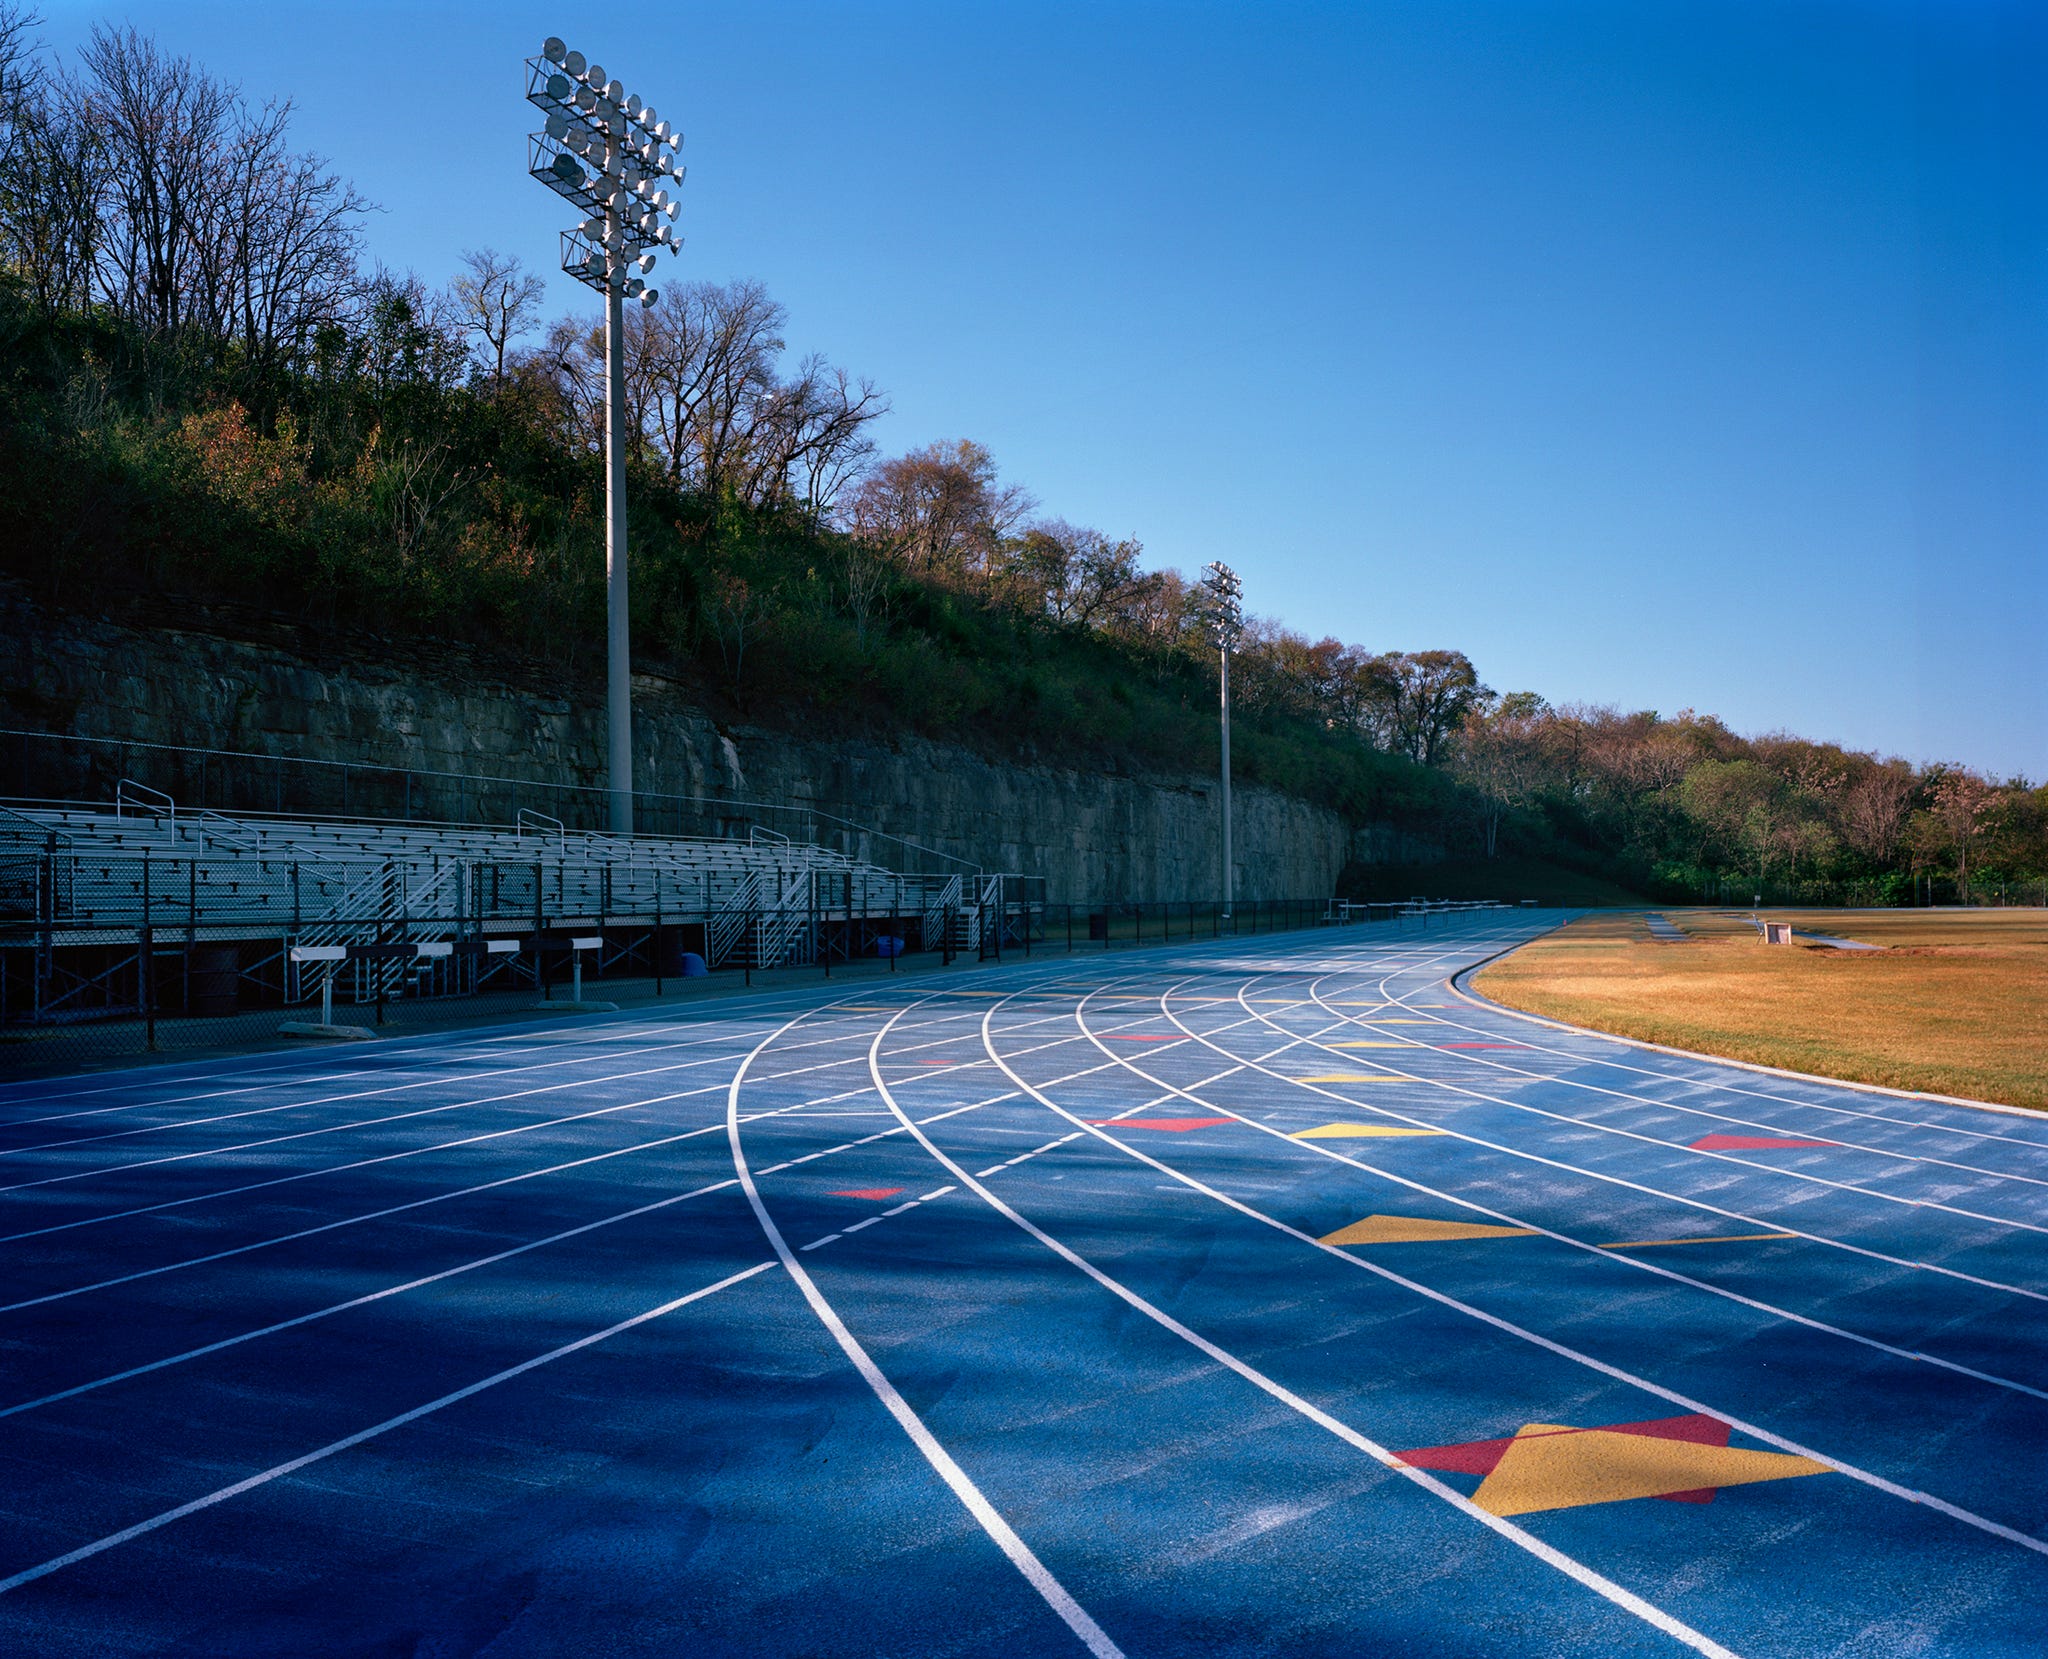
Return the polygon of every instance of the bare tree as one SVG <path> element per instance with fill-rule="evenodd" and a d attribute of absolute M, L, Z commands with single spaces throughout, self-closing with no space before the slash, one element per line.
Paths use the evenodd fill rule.
<path fill-rule="evenodd" d="M 1840 815 L 1845 835 L 1852 847 L 1877 864 L 1890 864 L 1899 852 L 1915 783 L 1912 768 L 1902 761 L 1890 760 L 1866 767 L 1847 787 L 1840 804 Z"/>
<path fill-rule="evenodd" d="M 1353 718 L 1369 741 L 1428 766 L 1445 759 L 1451 739 L 1467 715 L 1486 695 L 1468 658 L 1460 651 L 1434 650 L 1410 653 L 1398 652 L 1363 658 L 1351 669 Z"/>
<path fill-rule="evenodd" d="M 706 597 L 707 619 L 732 686 L 737 690 L 743 679 L 746 655 L 767 633 L 775 613 L 766 596 L 738 575 L 722 572 L 712 583 Z"/>
<path fill-rule="evenodd" d="M 1021 487 L 1000 484 L 990 452 L 969 440 L 936 443 L 875 467 L 863 481 L 844 514 L 852 531 L 911 569 L 931 576 L 957 578 L 984 573 L 1002 540 L 1035 505 Z"/>
<path fill-rule="evenodd" d="M 1480 796 L 1485 855 L 1489 860 L 1498 856 L 1498 830 L 1507 811 L 1531 799 L 1541 777 L 1540 728 L 1548 708 L 1537 694 L 1524 692 L 1487 699 L 1467 715 L 1456 745 L 1455 766 Z"/>
<path fill-rule="evenodd" d="M 1061 623 L 1087 626 L 1113 620 L 1148 579 L 1138 565 L 1144 549 L 1134 538 L 1114 541 L 1098 531 L 1054 519 L 1036 522 L 1003 548 L 998 581 L 1017 600 Z"/>
<path fill-rule="evenodd" d="M 280 372 L 308 360 L 316 334 L 351 317 L 366 292 L 359 270 L 362 218 L 371 206 L 318 156 L 290 151 L 287 140 L 292 105 L 278 101 L 252 109 L 237 102 L 232 129 L 213 162 L 213 185 L 202 195 L 196 215 L 189 316 L 219 337 L 239 344 L 244 372 L 255 385 L 271 386 Z"/>
<path fill-rule="evenodd" d="M 505 381 L 507 355 L 511 342 L 528 331 L 536 323 L 545 291 L 541 278 L 525 271 L 517 257 L 486 248 L 462 254 L 464 272 L 455 279 L 451 289 L 465 333 L 480 343 L 483 367 L 488 371 L 494 389 L 502 389 Z"/>
<path fill-rule="evenodd" d="M 857 641 L 865 648 L 873 624 L 886 612 L 889 571 L 883 557 L 864 543 L 854 542 L 850 545 L 845 567 L 845 582 L 847 611 L 853 622 Z"/>
<path fill-rule="evenodd" d="M 170 58 L 132 27 L 118 31 L 99 24 L 80 54 L 96 92 L 96 112 L 106 139 L 120 161 L 110 188 L 115 214 L 105 242 L 107 298 L 144 327 L 169 330 L 183 324 L 206 195 L 217 187 L 212 165 L 230 129 L 235 101 L 233 89 L 211 78 L 187 57 Z"/>
<path fill-rule="evenodd" d="M 654 308 L 629 310 L 625 329 L 627 429 L 636 454 L 654 459 L 677 487 L 733 498 L 758 507 L 790 509 L 816 525 L 828 518 L 841 492 L 874 453 L 865 429 L 889 407 L 874 384 L 811 355 L 786 382 L 778 372 L 786 313 L 757 282 L 683 284 L 665 290 Z M 601 443 L 604 372 L 602 331 L 593 323 L 566 319 L 551 326 L 544 348 L 516 365 L 520 374 L 536 374 L 550 385 L 572 442 Z"/>
<path fill-rule="evenodd" d="M 1970 856 L 1976 840 L 2001 799 L 1999 791 L 1983 779 L 1959 767 L 1941 769 L 1932 789 L 1932 813 L 1945 831 L 1954 855 L 1958 895 L 1964 904 L 1970 901 Z"/>
<path fill-rule="evenodd" d="M 33 300 L 45 311 L 85 308 L 93 296 L 102 242 L 103 206 L 113 163 L 87 90 L 53 69 L 40 83 L 27 84 L 16 65 L 0 68 L 7 105 L 4 149 L 0 149 L 0 233 L 5 236 L 7 262 L 20 274 Z"/>
<path fill-rule="evenodd" d="M 793 508 L 813 526 L 825 521 L 840 493 L 876 452 L 865 428 L 888 411 L 888 403 L 870 380 L 853 376 L 815 354 L 803 360 L 793 380 L 773 385 L 760 404 L 749 466 L 740 493 L 757 504 Z"/>
<path fill-rule="evenodd" d="M 586 319 L 560 318 L 548 328 L 543 345 L 518 366 L 544 385 L 554 409 L 557 429 L 564 442 L 586 453 L 601 451 L 605 437 L 606 386 L 601 328 Z"/>
<path fill-rule="evenodd" d="M 735 489 L 750 468 L 763 401 L 773 392 L 786 312 L 755 281 L 729 284 L 692 283 L 666 289 L 655 307 L 639 312 L 629 330 L 629 380 L 643 388 L 650 433 L 674 482 L 713 494 Z"/>

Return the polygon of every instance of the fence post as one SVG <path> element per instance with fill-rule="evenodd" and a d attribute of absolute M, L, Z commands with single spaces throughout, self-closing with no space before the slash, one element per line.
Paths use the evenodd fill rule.
<path fill-rule="evenodd" d="M 138 930 L 138 988 L 144 1014 L 147 1052 L 156 1052 L 155 1007 L 153 991 L 153 967 L 152 930 L 150 918 L 151 892 L 149 851 L 144 848 L 142 871 L 142 923 Z"/>
<path fill-rule="evenodd" d="M 663 940 L 662 935 L 662 872 L 658 864 L 655 871 L 655 896 L 654 925 L 652 941 L 653 965 L 656 996 L 663 994 L 662 967 Z"/>

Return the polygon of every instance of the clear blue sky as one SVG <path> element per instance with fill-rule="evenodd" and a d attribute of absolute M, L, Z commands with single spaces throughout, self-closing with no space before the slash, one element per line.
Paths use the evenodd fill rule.
<path fill-rule="evenodd" d="M 384 206 L 371 238 L 385 261 L 445 282 L 463 249 L 492 243 L 553 272 L 559 205 L 524 173 L 520 58 L 558 31 L 686 129 L 685 252 L 663 276 L 759 277 L 792 311 L 792 343 L 874 376 L 893 396 L 887 447 L 972 436 L 1055 514 L 1141 539 L 1159 564 L 1234 563 L 1256 611 L 1383 649 L 1461 647 L 1496 688 L 1675 711 L 2043 778 L 2048 753 L 2048 7 L 2035 4 L 1578 3 L 973 5 L 740 0 L 661 7 L 44 0 L 47 40 L 69 48 L 96 18 L 130 19 L 253 92 L 294 96 L 301 132 Z M 554 273 L 558 309 L 586 296 Z"/>

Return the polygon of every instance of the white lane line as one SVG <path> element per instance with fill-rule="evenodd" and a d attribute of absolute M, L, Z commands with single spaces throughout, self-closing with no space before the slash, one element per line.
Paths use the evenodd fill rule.
<path fill-rule="evenodd" d="M 1824 1111 L 1877 1123 L 1982 1141 L 1997 1141 L 2048 1153 L 2048 1141 L 2008 1134 L 1984 1128 L 1903 1117 L 1846 1107 L 1829 1100 L 1808 1100 L 1715 1077 L 1703 1077 L 1629 1064 L 1619 1059 L 1533 1043 L 1525 1045 L 1544 1053 L 1675 1084 L 1702 1087 L 1803 1110 Z M 1658 1045 L 1544 1020 L 1492 1001 L 1455 983 L 1457 978 L 1474 971 L 1468 964 L 1444 982 L 1450 992 L 1469 1006 L 1547 1031 L 1624 1046 L 1631 1052 L 1654 1052 L 1717 1070 L 1726 1067 L 1753 1074 L 1760 1072 L 1809 1082 L 1816 1090 L 1862 1089 L 1875 1087 L 1807 1074 L 1793 1074 L 1720 1056 L 1692 1055 Z M 2007 1114 L 2026 1110 L 1984 1101 L 1960 1110 Z M 1881 1089 L 1877 1091 L 1892 1097 L 1926 1098 L 1915 1091 Z"/>
<path fill-rule="evenodd" d="M 1136 1076 L 1204 1109 L 1224 1115 L 1298 1150 L 1360 1170 L 1406 1189 L 1461 1207 L 1500 1223 L 1523 1228 L 1593 1257 L 1621 1262 L 1637 1270 L 1693 1288 L 1775 1318 L 1851 1342 L 1897 1358 L 1922 1363 L 2048 1402 L 2048 1390 L 1918 1350 L 1909 1349 L 1790 1310 L 1632 1256 L 1613 1256 L 1611 1252 L 1625 1247 L 1588 1241 L 1388 1170 L 1319 1142 L 1304 1140 L 1199 1095 L 1202 1083 L 1185 1090 L 1165 1083 L 1135 1066 Z M 1741 1236 L 1746 1238 L 1795 1239 L 1804 1235 L 1778 1231 Z M 1710 1242 L 1678 1239 L 1663 1243 Z"/>
<path fill-rule="evenodd" d="M 1924 1120 L 1911 1120 L 1884 1114 L 1859 1111 L 1824 1100 L 1804 1100 L 1788 1095 L 1750 1088 L 1718 1075 L 1725 1067 L 1754 1072 L 1771 1070 L 1709 1055 L 1690 1055 L 1674 1050 L 1662 1050 L 1676 1058 L 1686 1060 L 1701 1068 L 1702 1075 L 1663 1072 L 1629 1065 L 1596 1053 L 1583 1053 L 1526 1041 L 1518 1033 L 1512 1035 L 1516 1047 L 1580 1063 L 1604 1066 L 1690 1087 L 1762 1100 L 1805 1110 L 1820 1110 L 1910 1129 L 1958 1135 L 1981 1140 L 1995 1140 L 2048 1152 L 2048 1142 L 2008 1135 L 1976 1127 L 1963 1127 Z M 1609 1034 L 1544 1021 L 1486 1000 L 1464 990 L 1456 984 L 1456 979 L 1492 958 L 1481 957 L 1478 964 L 1468 963 L 1452 972 L 1442 983 L 1461 1003 L 1541 1029 L 1573 1035 L 1591 1043 L 1609 1044 L 1626 1051 L 1639 1052 L 1646 1048 L 1656 1050 L 1659 1045 L 1648 1045 Z M 1689 1112 L 1751 1127 L 1773 1127 L 1750 1120 L 1724 1116 L 1656 1097 L 1582 1082 L 1546 1073 L 1524 1071 L 1507 1062 L 1461 1053 L 1460 1058 L 1471 1059 L 1495 1069 L 1515 1072 L 1535 1080 L 1560 1083 L 1566 1086 L 1650 1107 Z M 2048 1184 L 2035 1178 L 1975 1165 L 1958 1163 L 1921 1154 L 1903 1153 L 1857 1141 L 1834 1141 L 1836 1146 L 1893 1158 L 1955 1168 L 1962 1171 L 2033 1184 Z M 1855 1089 L 1859 1085 L 1816 1077 L 1802 1079 L 1818 1090 Z M 1972 1109 L 2025 1117 L 2024 1109 L 1990 1105 Z M 1441 1022 L 1489 1036 L 1509 1035 L 1487 1027 L 1463 1025 L 1459 1022 Z M 1398 1007 L 1416 1006 L 1406 1000 L 1430 989 L 1426 986 L 1418 990 L 1399 992 Z M 1565 1117 L 1565 1121 L 1596 1129 L 1608 1128 L 1597 1121 Z M 1938 1208 L 1937 1201 L 1895 1198 L 1899 1202 Z M 1851 1188 L 1879 1197 L 1895 1197 L 1878 1189 Z M 1774 1166 L 1754 1165 L 1773 1173 L 1790 1174 L 1795 1172 Z M 1390 973 L 1379 981 L 1383 990 L 1394 975 Z M 1334 975 L 1324 974 L 1314 982 L 1319 984 Z M 1311 985 L 1310 995 L 1322 1001 Z M 1788 1134 L 1792 1132 L 1779 1129 L 1777 1133 Z M 1681 1144 L 1664 1142 L 1668 1147 Z M 1748 1161 L 1729 1159 L 1740 1164 Z M 1336 1015 L 1340 1020 L 1351 1017 Z M 2026 1223 L 2010 1223 L 2021 1227 Z M 1393 998 L 1397 993 L 1387 992 Z"/>
<path fill-rule="evenodd" d="M 745 1034 L 690 1039 L 686 1042 L 650 1044 L 641 1049 L 547 1061 L 524 1066 L 438 1070 L 426 1076 L 381 1087 L 306 1099 L 295 1099 L 268 1106 L 198 1118 L 141 1125 L 100 1134 L 79 1135 L 53 1141 L 0 1148 L 0 1158 L 96 1145 L 118 1139 L 157 1133 L 170 1134 L 222 1122 L 393 1095 L 441 1084 L 452 1085 L 475 1083 L 488 1087 L 500 1079 L 570 1066 L 611 1062 L 638 1054 L 671 1054 L 720 1042 L 742 1044 Z M 721 1059 L 738 1060 L 739 1052 L 726 1055 L 707 1055 L 691 1064 L 712 1064 Z M 570 1080 L 558 1086 L 573 1086 L 577 1080 Z"/>
<path fill-rule="evenodd" d="M 1364 1109 L 1408 1126 L 1423 1127 L 1503 1155 L 1716 1215 L 1759 1229 L 1790 1230 L 1802 1239 L 1894 1266 L 1928 1272 L 2030 1300 L 2048 1301 L 2048 1293 L 1927 1262 L 1898 1256 L 1708 1202 L 1487 1139 L 1438 1120 L 1415 1117 L 1379 1103 L 1362 1101 L 1247 1060 L 1187 1027 L 1174 1014 L 1168 1016 L 1216 1054 L 1234 1060 L 1277 1080 L 1354 1109 Z M 1390 1063 L 1378 1061 L 1410 1082 L 1507 1107 L 1515 1103 L 1456 1084 L 1403 1071 Z M 1140 1076 L 1150 1076 L 1132 1064 Z"/>
<path fill-rule="evenodd" d="M 267 1137 L 247 1142 L 200 1148 L 186 1152 L 73 1171 L 0 1186 L 0 1195 L 112 1174 L 116 1175 L 209 1157 L 269 1147 L 369 1127 L 375 1127 L 482 1106 L 495 1105 L 575 1088 L 582 1088 L 735 1061 L 735 1054 L 709 1055 L 670 1064 L 588 1078 L 565 1079 L 515 1091 L 452 1102 L 369 1119 L 320 1126 L 284 1135 Z M 773 1075 L 778 1080 L 858 1063 L 856 1057 L 822 1061 Z M 830 1046 L 850 1040 L 843 1034 L 794 1046 L 805 1049 Z M 935 1071 L 932 1075 L 945 1075 L 986 1062 L 978 1060 L 950 1064 L 942 1071 Z M 942 1037 L 914 1047 L 940 1047 L 967 1039 L 956 1037 Z M 923 1030 L 964 1016 L 953 1015 L 919 1025 L 913 1029 Z M 664 1045 L 658 1048 L 630 1052 L 674 1052 L 689 1045 Z M 459 1083 L 462 1077 L 426 1080 Z M 548 1069 L 539 1066 L 514 1069 L 521 1071 Z M 369 1095 L 397 1091 L 365 1091 Z M 704 1092 L 710 1092 L 719 1085 L 713 1085 Z"/>
<path fill-rule="evenodd" d="M 1639 1107 L 1689 1115 L 1715 1122 L 1797 1139 L 1802 1132 L 1706 1109 L 1530 1069 L 1489 1055 L 1456 1050 L 1455 1058 L 1510 1076 L 1602 1096 Z M 1852 1182 L 1835 1181 L 1793 1168 L 1766 1164 L 1720 1151 L 1702 1149 L 1614 1125 L 1516 1102 L 1501 1102 L 1547 1118 L 1788 1177 L 1801 1179 L 1896 1202 L 1952 1209 L 1934 1200 L 1914 1199 Z M 2048 1179 L 1856 1142 L 1831 1140 L 1832 1147 L 1915 1165 L 1946 1168 L 2003 1181 L 2048 1187 Z M 1309 986 L 1310 997 L 1337 1022 L 1357 1028 L 1373 1028 L 1373 1022 L 1340 1013 L 1314 987 L 1333 976 L 1323 975 Z M 1952 1213 L 2033 1231 L 2048 1232 L 2048 1226 L 1956 1208 Z M 1517 1040 L 1517 1046 L 1580 1063 L 1609 1063 Z M 1338 1053 L 1321 1037 L 1334 1027 L 1325 1026 L 1319 1035 L 1301 1039 L 1326 1053 Z M 1502 1034 L 1483 1027 L 1443 1022 L 1450 1028 L 1498 1038 Z M 1709 1089 L 1717 1086 L 1702 1078 L 1685 1080 L 1691 1087 Z"/>
<path fill-rule="evenodd" d="M 800 1251 L 807 1252 L 819 1248 L 840 1238 L 842 1234 L 836 1232 L 799 1247 Z"/>
<path fill-rule="evenodd" d="M 871 1058 L 871 1069 L 877 1088 L 929 1154 L 999 1214 L 1115 1296 L 1225 1368 L 1377 1462 L 1617 1606 L 1711 1659 L 1738 1659 L 1734 1652 L 1503 1517 L 1495 1516 L 1426 1471 L 1404 1463 L 1395 1454 L 1177 1320 L 1023 1216 L 950 1158 L 921 1128 L 904 1115 Z M 983 1020 L 983 1038 L 993 1063 L 1021 1088 L 1050 1106 L 995 1050 L 989 1026 L 1000 1004 L 992 1004 Z M 1063 1112 L 1082 1131 L 1118 1142 Z M 875 1039 L 877 1050 L 887 1027 Z"/>
<path fill-rule="evenodd" d="M 729 1087 L 727 1116 L 728 1134 L 735 1170 L 757 1219 L 776 1254 L 818 1318 L 883 1405 L 954 1494 L 1023 1577 L 1098 1659 L 1123 1659 L 1122 1652 L 1010 1526 L 917 1415 L 840 1318 L 792 1251 L 763 1203 L 747 1163 L 740 1132 L 739 1092 L 751 1061 L 797 1020 L 768 1035 L 741 1064 Z M 923 1196 L 934 1198 L 950 1188 Z"/>
<path fill-rule="evenodd" d="M 195 1360 L 253 1341 L 464 1275 L 594 1231 L 669 1208 L 737 1185 L 729 1178 L 620 1212 L 433 1273 L 242 1333 L 21 1402 L 0 1408 L 0 1418 L 10 1417 Z"/>
<path fill-rule="evenodd" d="M 727 1179 L 590 1222 L 434 1273 L 108 1375 L 0 1409 L 0 1419 L 213 1354 L 217 1352 L 439 1282 L 617 1223 L 718 1191 L 737 1184 Z M 946 1120 L 1015 1097 L 1014 1090 L 932 1115 L 920 1121 L 928 1123 Z M 830 1150 L 843 1152 L 904 1133 L 900 1126 L 857 1141 L 847 1142 Z M 755 1122 L 799 1109 L 787 1106 L 749 1115 L 744 1121 Z M 668 1139 L 679 1140 L 724 1130 L 720 1123 Z M 885 1213 L 892 1214 L 917 1206 L 918 1199 Z M 610 1152 L 582 1162 L 592 1162 L 620 1154 Z M 1055 1083 L 1070 1081 L 1081 1074 L 1071 1074 Z"/>
<path fill-rule="evenodd" d="M 0 1244 L 141 1216 L 293 1183 L 521 1135 L 655 1103 L 663 1103 L 721 1091 L 727 1086 L 723 1080 L 677 1093 L 628 1102 L 377 1155 L 340 1164 L 324 1165 L 269 1179 L 95 1215 L 0 1235 Z M 768 1075 L 766 1080 L 783 1081 L 850 1063 L 844 1060 L 823 1062 Z M 868 1091 L 865 1083 L 856 1089 L 839 1091 L 808 1104 L 818 1104 L 851 1098 Z M 794 1046 L 808 1048 L 826 1045 L 818 1043 Z"/>
<path fill-rule="evenodd" d="M 184 1518 L 355 1447 L 534 1370 L 713 1295 L 769 1270 L 776 1263 L 765 1260 L 711 1284 L 498 1372 L 393 1417 L 154 1516 L 0 1580 L 2 1595 Z"/>
<path fill-rule="evenodd" d="M 0 1315 L 168 1273 L 256 1252 L 272 1246 L 381 1219 L 392 1215 L 636 1153 L 650 1151 L 724 1130 L 721 1122 L 610 1150 L 542 1168 L 435 1194 L 420 1199 L 224 1249 L 0 1305 Z M 574 1122 L 581 1118 L 689 1097 L 708 1091 L 699 1088 L 673 1096 L 657 1097 L 550 1122 Z M 894 1128 L 817 1153 L 813 1157 L 827 1156 L 901 1133 Z M 936 1114 L 933 1121 L 1012 1098 L 1015 1091 L 1008 1092 Z M 812 1101 L 750 1114 L 748 1122 L 800 1114 Z M 836 1099 L 867 1090 L 863 1088 L 821 1098 Z M 1087 1073 L 1074 1073 L 1061 1079 L 1062 1083 Z M 723 1082 L 711 1087 L 723 1090 Z"/>
<path fill-rule="evenodd" d="M 1785 1451 L 1812 1459 L 1888 1495 L 1936 1509 L 1951 1518 L 2039 1554 L 2048 1555 L 2048 1542 L 1925 1492 L 1912 1489 L 1669 1388 L 1580 1351 L 1399 1274 L 1372 1261 L 1341 1250 L 1227 1195 L 1078 1119 L 1029 1084 L 997 1055 L 996 1063 L 1004 1073 L 1047 1108 L 1133 1158 L 1220 1203 L 1316 1249 L 1428 1299 L 1534 1345 L 1695 1412 L 1709 1415 Z M 1131 1068 L 1151 1083 L 1170 1088 L 1137 1067 Z"/>
<path fill-rule="evenodd" d="M 840 1011 L 858 992 L 846 991 L 832 997 L 821 987 L 755 993 L 692 1007 L 673 1005 L 651 1008 L 644 1014 L 577 1028 L 527 1026 L 495 1034 L 487 1029 L 418 1032 L 388 1039 L 377 1050 L 378 1060 L 406 1061 L 446 1057 L 459 1066 L 474 1066 L 479 1060 L 617 1043 L 713 1027 L 711 1035 L 670 1045 L 682 1048 L 720 1040 L 744 1045 L 750 1033 L 723 1029 L 748 1024 L 750 1015 L 797 1000 L 827 996 L 809 1011 L 824 1014 Z M 244 1056 L 214 1062 L 169 1060 L 120 1074 L 115 1081 L 65 1090 L 60 1085 L 86 1082 L 81 1074 L 0 1085 L 0 1109 L 132 1091 L 139 1082 L 174 1087 L 209 1081 L 257 1077 L 265 1079 L 242 1088 L 208 1090 L 199 1094 L 158 1096 L 108 1107 L 3 1120 L 15 1125 L 188 1103 L 277 1086 L 333 1083 L 354 1077 L 391 1076 L 396 1066 L 361 1067 L 342 1072 L 318 1071 L 319 1061 L 297 1054 L 287 1058 Z M 48 1089 L 46 1095 L 21 1097 L 9 1091 L 35 1088 Z"/>

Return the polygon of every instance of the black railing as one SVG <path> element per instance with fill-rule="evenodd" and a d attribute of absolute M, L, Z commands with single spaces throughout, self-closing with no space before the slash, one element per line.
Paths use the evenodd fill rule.
<path fill-rule="evenodd" d="M 0 1074 L 53 1070 L 156 1053 L 246 1047 L 274 1040 L 285 1021 L 306 1021 L 331 1006 L 334 1022 L 388 1030 L 530 1011 L 553 1001 L 577 978 L 585 996 L 624 1005 L 701 990 L 706 983 L 799 984 L 853 971 L 879 975 L 995 961 L 1207 942 L 1351 922 L 1425 926 L 1433 913 L 1407 905 L 1335 906 L 1323 899 L 1241 901 L 1228 916 L 1214 903 L 1054 904 L 1012 894 L 995 903 L 948 905 L 938 914 L 882 904 L 749 909 L 727 963 L 707 968 L 707 918 L 700 907 L 619 916 L 559 913 L 536 881 L 495 895 L 482 867 L 446 887 L 451 902 L 423 915 L 400 902 L 316 919 L 281 908 L 269 923 L 225 918 L 185 861 L 137 860 L 131 893 L 124 872 L 97 862 L 85 887 L 101 887 L 96 908 L 0 920 Z M 356 949 L 342 962 L 298 961 L 306 945 L 344 940 Z M 117 881 L 127 895 L 124 915 L 103 890 Z M 33 878 L 22 895 L 40 899 L 51 884 Z M 437 953 L 412 957 L 402 947 L 427 941 Z M 578 951 L 571 938 L 599 941 Z"/>

